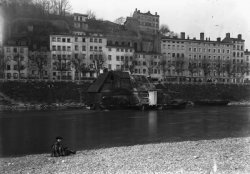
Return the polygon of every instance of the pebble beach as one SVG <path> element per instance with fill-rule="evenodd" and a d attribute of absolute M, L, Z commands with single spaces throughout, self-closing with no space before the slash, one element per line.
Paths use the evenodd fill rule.
<path fill-rule="evenodd" d="M 223 173 L 227 174 L 234 173 L 250 173 L 250 137 L 243 137 L 241 138 L 229 138 L 213 140 L 186 141 L 180 142 L 163 143 L 139 145 L 119 147 L 105 148 L 78 151 L 76 155 L 54 158 L 56 157 L 50 157 L 50 154 L 38 154 L 19 157 L 14 157 L 0 158 L 0 173 L 4 174 L 17 173 L 31 174 L 36 173 L 70 174 L 85 173 L 157 173 L 202 173 L 206 174 L 211 173 Z"/>

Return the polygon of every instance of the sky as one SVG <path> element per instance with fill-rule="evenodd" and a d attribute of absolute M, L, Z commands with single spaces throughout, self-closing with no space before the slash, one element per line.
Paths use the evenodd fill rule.
<path fill-rule="evenodd" d="M 94 11 L 97 17 L 106 20 L 114 21 L 116 18 L 130 16 L 136 8 L 142 12 L 146 12 L 150 11 L 153 15 L 156 11 L 160 16 L 160 25 L 165 24 L 169 26 L 170 30 L 177 33 L 184 32 L 191 38 L 195 37 L 198 39 L 201 31 L 205 33 L 205 37 L 210 37 L 212 41 L 219 37 L 224 38 L 227 32 L 231 33 L 231 37 L 237 37 L 238 34 L 242 34 L 242 37 L 245 41 L 245 49 L 250 49 L 250 0 L 69 0 L 72 7 L 72 12 L 85 13 L 89 10 Z"/>

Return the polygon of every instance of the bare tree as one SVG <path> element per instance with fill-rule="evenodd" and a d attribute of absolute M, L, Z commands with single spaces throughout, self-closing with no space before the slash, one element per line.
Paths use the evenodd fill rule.
<path fill-rule="evenodd" d="M 27 62 L 24 61 L 24 57 L 18 53 L 15 55 L 14 56 L 14 60 L 16 63 L 16 68 L 15 68 L 18 72 L 18 80 L 20 80 L 21 75 L 21 71 L 25 70 L 26 68 Z"/>
<path fill-rule="evenodd" d="M 4 75 L 6 67 L 7 60 L 4 59 L 4 56 L 2 52 L 0 52 L 0 78 L 4 78 Z"/>
<path fill-rule="evenodd" d="M 202 61 L 202 68 L 204 76 L 205 79 L 203 80 L 207 81 L 207 78 L 210 73 L 211 69 L 211 66 L 209 60 L 206 58 L 205 57 Z"/>
<path fill-rule="evenodd" d="M 121 25 L 123 25 L 126 20 L 124 17 L 120 17 L 116 19 L 115 18 L 114 23 Z"/>
<path fill-rule="evenodd" d="M 160 33 L 164 35 L 165 35 L 170 32 L 170 30 L 168 26 L 169 25 L 163 24 L 160 26 Z"/>
<path fill-rule="evenodd" d="M 100 70 L 104 68 L 104 64 L 106 63 L 106 58 L 107 60 L 106 54 L 105 54 L 102 52 L 101 52 L 95 51 L 97 52 L 93 52 L 93 60 L 92 60 L 94 68 L 97 74 L 98 77 L 100 73 Z"/>
<path fill-rule="evenodd" d="M 36 52 L 30 59 L 30 64 L 34 65 L 34 66 L 37 70 L 38 71 L 39 79 L 43 79 L 43 72 L 46 68 L 47 67 L 48 59 L 42 52 Z"/>
<path fill-rule="evenodd" d="M 96 16 L 95 12 L 91 11 L 93 10 L 89 10 L 87 11 L 88 19 L 91 19 L 96 20 Z"/>

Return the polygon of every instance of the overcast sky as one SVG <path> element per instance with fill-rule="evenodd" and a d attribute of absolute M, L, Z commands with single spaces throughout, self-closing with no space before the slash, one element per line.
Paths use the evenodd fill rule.
<path fill-rule="evenodd" d="M 167 24 L 172 31 L 179 33 L 183 31 L 191 37 L 199 38 L 199 32 L 205 32 L 205 37 L 210 37 L 213 41 L 218 37 L 224 38 L 226 32 L 230 32 L 232 37 L 237 37 L 238 34 L 242 34 L 242 38 L 246 40 L 245 48 L 250 50 L 250 0 L 70 0 L 73 12 L 86 13 L 87 10 L 91 10 L 95 12 L 97 17 L 106 20 L 114 21 L 117 17 L 126 17 L 131 15 L 136 8 L 142 12 L 150 11 L 153 15 L 156 11 L 160 16 L 160 24 Z"/>

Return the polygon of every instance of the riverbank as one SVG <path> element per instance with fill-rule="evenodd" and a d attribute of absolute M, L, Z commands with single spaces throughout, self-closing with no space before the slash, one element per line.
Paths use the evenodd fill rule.
<path fill-rule="evenodd" d="M 250 137 L 243 138 L 230 138 L 214 140 L 210 140 L 190 141 L 167 143 L 151 144 L 108 148 L 92 150 L 87 150 L 79 151 L 76 155 L 66 157 L 52 158 L 49 154 L 31 155 L 21 157 L 5 158 L 0 158 L 0 173 L 72 173 L 227 173 L 250 173 Z"/>
<path fill-rule="evenodd" d="M 48 104 L 40 103 L 36 104 L 24 103 L 8 104 L 0 105 L 0 111 L 21 111 L 38 110 L 60 110 L 77 109 L 86 109 L 86 105 L 83 103 L 76 103 L 72 102 L 74 103 L 58 103 Z"/>

